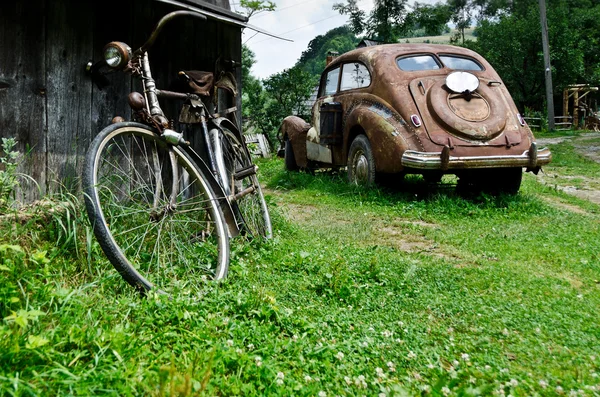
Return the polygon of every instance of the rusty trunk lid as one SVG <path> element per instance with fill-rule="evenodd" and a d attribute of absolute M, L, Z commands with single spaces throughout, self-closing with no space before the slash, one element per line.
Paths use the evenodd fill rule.
<path fill-rule="evenodd" d="M 409 84 L 411 94 L 418 109 L 423 123 L 431 140 L 436 144 L 452 146 L 479 146 L 483 145 L 498 146 L 513 146 L 519 144 L 522 139 L 515 112 L 511 103 L 507 98 L 508 93 L 501 82 L 488 79 L 468 73 L 460 72 L 469 75 L 480 83 L 473 91 L 458 92 L 448 87 L 447 78 L 453 74 L 445 75 L 424 76 L 413 79 Z"/>

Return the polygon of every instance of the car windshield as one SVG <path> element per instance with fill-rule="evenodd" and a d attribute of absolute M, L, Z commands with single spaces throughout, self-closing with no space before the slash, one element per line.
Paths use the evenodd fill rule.
<path fill-rule="evenodd" d="M 474 60 L 467 58 L 460 57 L 448 55 L 440 55 L 440 58 L 446 67 L 451 69 L 460 70 L 465 70 L 482 71 L 483 69 L 481 65 Z"/>
<path fill-rule="evenodd" d="M 433 70 L 440 69 L 440 66 L 433 56 L 429 55 L 417 55 L 413 56 L 410 56 L 397 59 L 398 66 L 401 70 L 408 71 L 412 71 Z"/>

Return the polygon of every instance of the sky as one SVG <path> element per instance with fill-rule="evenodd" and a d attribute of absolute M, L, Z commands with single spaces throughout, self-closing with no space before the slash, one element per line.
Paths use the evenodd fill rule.
<path fill-rule="evenodd" d="M 242 40 L 256 55 L 256 63 L 252 69 L 252 75 L 262 79 L 293 66 L 313 38 L 335 28 L 347 23 L 348 17 L 332 9 L 333 4 L 344 2 L 344 0 L 274 0 L 276 11 L 259 13 L 251 17 L 249 23 L 267 31 L 292 40 L 294 42 L 287 42 L 259 34 L 249 29 L 244 30 Z M 374 0 L 358 0 L 358 6 L 367 12 L 372 9 Z M 232 10 L 236 12 L 236 6 L 239 0 L 230 0 Z M 434 0 L 420 0 L 421 3 L 434 3 Z"/>

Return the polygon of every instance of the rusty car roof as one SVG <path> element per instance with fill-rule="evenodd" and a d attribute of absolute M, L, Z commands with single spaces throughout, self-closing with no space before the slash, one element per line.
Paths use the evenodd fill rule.
<path fill-rule="evenodd" d="M 472 50 L 461 47 L 451 45 L 435 44 L 401 43 L 396 44 L 388 44 L 359 48 L 343 54 L 336 58 L 328 67 L 328 69 L 338 64 L 358 59 L 364 61 L 375 58 L 391 56 L 396 57 L 413 53 L 450 53 L 472 57 L 480 61 L 484 58 Z"/>

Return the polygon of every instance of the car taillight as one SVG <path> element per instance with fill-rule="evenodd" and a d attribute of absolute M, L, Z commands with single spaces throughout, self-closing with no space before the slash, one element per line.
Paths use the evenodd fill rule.
<path fill-rule="evenodd" d="M 414 114 L 410 116 L 412 122 L 415 127 L 419 128 L 422 124 L 421 120 L 419 116 L 415 114 Z"/>
<path fill-rule="evenodd" d="M 522 126 L 526 126 L 526 124 L 527 124 L 525 120 L 519 112 L 517 115 L 517 117 L 519 122 Z"/>

